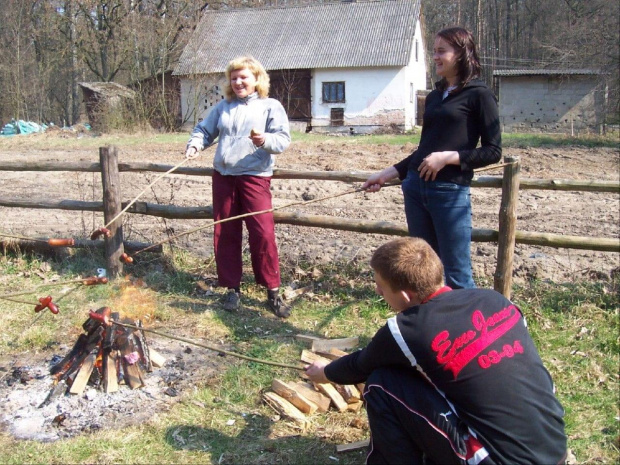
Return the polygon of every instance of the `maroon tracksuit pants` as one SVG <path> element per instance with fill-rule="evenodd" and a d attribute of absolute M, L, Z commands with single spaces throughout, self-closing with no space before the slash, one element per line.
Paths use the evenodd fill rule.
<path fill-rule="evenodd" d="M 273 213 L 269 212 L 232 221 L 216 224 L 214 228 L 214 248 L 219 285 L 230 288 L 240 287 L 242 275 L 242 248 L 243 222 L 245 222 L 248 232 L 251 261 L 256 282 L 270 289 L 280 287 L 279 259 L 275 235 Z M 214 170 L 212 179 L 213 211 L 215 221 L 252 212 L 272 209 L 272 202 L 270 188 L 271 178 L 255 176 L 224 176 Z"/>

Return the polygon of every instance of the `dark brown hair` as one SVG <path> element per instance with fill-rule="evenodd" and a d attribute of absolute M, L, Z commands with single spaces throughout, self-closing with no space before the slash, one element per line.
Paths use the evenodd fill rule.
<path fill-rule="evenodd" d="M 438 256 L 426 241 L 420 238 L 406 237 L 390 241 L 379 247 L 374 253 L 370 261 L 370 265 L 390 286 L 392 291 L 409 290 L 416 292 L 422 301 L 444 285 L 444 268 Z"/>
<path fill-rule="evenodd" d="M 458 85 L 456 91 L 461 89 L 472 80 L 480 77 L 481 67 L 476 45 L 472 33 L 465 29 L 460 27 L 451 27 L 439 31 L 436 36 L 443 39 L 454 48 L 457 58 Z M 444 77 L 440 82 L 440 88 L 444 89 L 448 86 Z"/>

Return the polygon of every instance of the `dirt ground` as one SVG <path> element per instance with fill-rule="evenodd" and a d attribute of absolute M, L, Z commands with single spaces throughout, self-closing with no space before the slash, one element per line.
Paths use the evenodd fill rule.
<path fill-rule="evenodd" d="M 619 194 L 533 190 L 522 190 L 519 197 L 517 230 L 578 236 L 620 238 Z M 294 142 L 288 150 L 277 157 L 277 168 L 314 171 L 376 171 L 400 160 L 410 153 L 416 146 L 363 145 L 348 136 L 327 142 L 316 143 Z M 504 155 L 519 156 L 522 163 L 521 178 L 592 180 L 618 180 L 620 163 L 618 149 L 574 147 L 504 149 Z M 514 281 L 533 278 L 562 282 L 578 279 L 607 279 L 620 264 L 619 253 L 531 246 L 517 244 L 514 261 Z M 294 264 L 301 260 L 322 263 L 340 260 L 367 260 L 374 248 L 391 237 L 278 224 L 277 233 L 282 263 Z M 101 183 L 99 174 L 67 172 L 0 172 L 0 199 L 32 199 L 101 201 Z M 53 210 L 29 210 L 0 206 L 0 214 L 3 218 L 1 231 L 30 236 L 87 238 L 90 232 L 103 224 L 100 213 Z M 373 194 L 358 193 L 281 210 L 307 214 L 405 223 L 402 195 L 398 187 L 390 187 Z M 211 205 L 211 178 L 171 174 L 158 181 L 139 198 L 143 201 L 184 206 Z M 343 182 L 273 179 L 272 184 L 274 206 L 333 195 L 360 186 Z M 147 242 L 164 240 L 167 232 L 177 234 L 204 224 L 204 220 L 165 220 L 147 216 L 126 214 L 123 219 L 126 239 Z M 94 149 L 32 149 L 23 139 L 14 145 L 4 139 L 0 145 L 0 161 L 98 161 L 98 151 Z M 143 144 L 139 146 L 120 146 L 119 153 L 120 162 L 140 161 L 174 165 L 182 160 L 183 146 Z M 472 188 L 473 228 L 497 229 L 501 193 L 499 189 Z M 497 243 L 472 243 L 472 254 L 475 277 L 492 279 L 496 264 Z M 176 245 L 204 255 L 212 254 L 212 231 L 208 228 L 179 238 Z M 122 173 L 122 196 L 128 201 L 138 195 L 158 174 Z M 213 147 L 186 166 L 212 166 Z M 479 174 L 485 176 L 501 175 L 501 168 Z M 27 137 L 54 138 L 61 134 L 42 134 Z"/>

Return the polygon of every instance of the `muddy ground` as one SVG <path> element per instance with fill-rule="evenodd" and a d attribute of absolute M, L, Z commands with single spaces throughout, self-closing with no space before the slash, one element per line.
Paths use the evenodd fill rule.
<path fill-rule="evenodd" d="M 535 190 L 521 190 L 518 208 L 517 230 L 591 237 L 620 238 L 620 203 L 618 194 Z M 277 167 L 313 171 L 376 171 L 403 158 L 416 146 L 363 145 L 348 136 L 327 142 L 315 143 L 294 142 L 288 150 L 277 157 Z M 619 180 L 620 155 L 617 149 L 574 147 L 545 148 L 506 148 L 503 154 L 520 157 L 522 164 L 521 178 L 592 180 Z M 606 279 L 620 264 L 618 253 L 542 247 L 517 244 L 514 261 L 514 281 L 532 278 L 562 282 L 583 279 Z M 341 260 L 367 260 L 375 247 L 391 237 L 278 224 L 277 235 L 283 264 L 304 261 L 323 263 Z M 67 172 L 0 172 L 0 198 L 101 201 L 101 182 L 98 174 Z M 54 210 L 34 210 L 0 207 L 3 231 L 31 236 L 85 238 L 104 222 L 100 213 Z M 405 223 L 402 195 L 398 187 L 391 187 L 374 194 L 359 193 L 281 210 L 308 214 Z M 155 183 L 140 199 L 149 202 L 187 206 L 211 205 L 211 177 L 182 176 L 172 174 Z M 333 195 L 360 186 L 343 182 L 274 179 L 272 183 L 274 206 Z M 166 232 L 178 234 L 204 224 L 204 220 L 165 220 L 147 216 L 127 214 L 124 219 L 125 238 L 138 241 L 153 242 L 166 239 Z M 3 141 L 0 145 L 0 160 L 49 161 L 98 161 L 98 151 L 94 149 L 32 149 L 23 140 L 13 145 Z M 473 188 L 472 193 L 474 228 L 497 229 L 501 193 L 499 189 Z M 144 145 L 119 148 L 120 162 L 140 161 L 174 165 L 181 161 L 183 146 Z M 491 278 L 495 270 L 497 245 L 493 243 L 472 243 L 474 276 Z M 153 181 L 158 174 L 123 173 L 121 190 L 124 199 L 131 200 Z M 210 255 L 212 250 L 211 229 L 204 229 L 179 239 L 176 244 L 199 254 Z M 186 166 L 211 166 L 214 149 L 210 149 Z M 486 176 L 501 175 L 501 168 L 479 174 Z M 53 138 L 61 135 L 43 134 L 29 137 Z"/>

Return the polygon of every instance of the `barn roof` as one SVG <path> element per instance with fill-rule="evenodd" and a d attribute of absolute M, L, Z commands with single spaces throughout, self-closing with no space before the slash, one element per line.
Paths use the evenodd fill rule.
<path fill-rule="evenodd" d="M 588 69 L 514 69 L 510 70 L 495 70 L 493 73 L 494 76 L 517 76 L 540 75 L 598 75 L 602 73 L 596 70 Z"/>
<path fill-rule="evenodd" d="M 173 74 L 182 75 L 223 72 L 227 64 L 232 58 L 242 55 L 253 55 L 268 70 L 283 69 L 406 66 L 409 61 L 421 0 L 385 0 L 379 1 L 326 3 L 288 7 L 276 7 L 230 10 L 206 11 L 189 43 L 184 50 Z"/>

